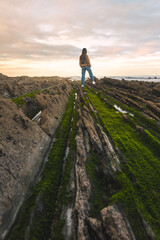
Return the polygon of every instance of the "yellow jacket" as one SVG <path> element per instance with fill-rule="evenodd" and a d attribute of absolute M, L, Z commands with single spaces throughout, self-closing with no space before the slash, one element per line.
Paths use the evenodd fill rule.
<path fill-rule="evenodd" d="M 80 67 L 87 66 L 91 67 L 90 61 L 88 55 L 86 55 L 85 62 L 86 63 L 81 64 L 80 60 L 80 56 L 79 59 L 79 63 Z"/>

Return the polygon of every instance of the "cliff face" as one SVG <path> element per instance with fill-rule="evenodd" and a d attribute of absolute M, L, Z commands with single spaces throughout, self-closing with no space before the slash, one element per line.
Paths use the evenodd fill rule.
<path fill-rule="evenodd" d="M 96 85 L 92 85 L 89 80 L 83 90 L 78 83 L 70 83 L 66 80 L 56 81 L 44 88 L 41 83 L 41 88 L 30 92 L 21 92 L 22 95 L 11 100 L 3 96 L 0 108 L 0 120 L 3 125 L 1 137 L 1 179 L 3 187 L 1 193 L 2 204 L 1 227 L 1 240 L 7 232 L 7 240 L 29 240 L 33 239 L 54 240 L 62 239 L 69 240 L 73 239 L 78 240 L 136 240 L 144 240 L 159 239 L 160 231 L 160 204 L 159 200 L 160 190 L 159 186 L 160 178 L 160 166 L 159 162 L 160 136 L 159 114 L 160 108 L 159 85 L 154 83 L 130 82 L 104 78 L 96 81 Z M 54 139 L 45 163 L 36 183 L 34 181 L 35 176 L 39 173 L 44 154 L 54 133 Z M 8 234 L 8 229 L 13 221 L 19 206 L 25 197 L 25 202 Z M 32 182 L 32 191 L 27 192 Z"/>
<path fill-rule="evenodd" d="M 1 77 L 0 82 L 1 86 L 0 109 L 0 184 L 1 188 L 0 193 L 0 239 L 4 238 L 15 218 L 20 207 L 26 196 L 28 191 L 33 184 L 44 162 L 44 157 L 49 146 L 53 135 L 60 121 L 66 106 L 71 88 L 70 84 L 66 80 L 48 79 L 32 79 L 28 78 L 22 81 L 22 79 L 13 79 Z M 34 114 L 40 111 L 40 116 L 38 122 L 32 121 L 29 117 Z M 34 92 L 34 96 L 30 97 L 30 92 Z M 16 96 L 14 100 L 9 97 Z"/>
<path fill-rule="evenodd" d="M 16 108 L 18 107 L 8 99 L 1 99 L 1 108 L 0 110 L 1 114 L 0 123 L 1 121 L 0 148 L 1 153 L 0 162 L 0 172 L 1 192 L 0 197 L 1 205 L 0 209 L 1 219 L 1 235 L 5 234 L 9 226 L 14 219 L 17 212 L 24 198 L 29 187 L 33 182 L 36 175 L 42 163 L 44 155 L 49 144 L 50 138 L 35 124 L 29 119 L 20 111 Z"/>

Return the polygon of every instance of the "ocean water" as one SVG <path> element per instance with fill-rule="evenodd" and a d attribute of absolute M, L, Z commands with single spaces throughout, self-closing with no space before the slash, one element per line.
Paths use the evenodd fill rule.
<path fill-rule="evenodd" d="M 160 82 L 160 75 L 154 75 L 156 76 L 150 75 L 146 75 L 142 76 L 143 75 L 139 76 L 110 76 L 110 78 L 121 80 L 124 80 L 122 79 L 130 81 L 133 80 L 141 81 L 152 82 Z"/>
<path fill-rule="evenodd" d="M 144 76 L 140 75 L 142 76 L 106 76 L 107 77 L 119 80 L 124 80 L 122 79 L 130 81 L 132 80 L 151 82 L 160 82 L 160 75 L 154 75 L 156 76 L 150 75 L 142 75 Z M 76 81 L 81 80 L 81 76 L 71 76 L 70 78 L 69 76 L 69 80 L 74 81 Z M 95 76 L 99 79 L 103 78 L 104 76 Z M 88 78 L 87 76 L 86 79 Z"/>

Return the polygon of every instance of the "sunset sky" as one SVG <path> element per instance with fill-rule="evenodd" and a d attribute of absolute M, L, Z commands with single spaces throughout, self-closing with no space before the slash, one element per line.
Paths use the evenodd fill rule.
<path fill-rule="evenodd" d="M 35 76 L 49 76 L 53 75 L 64 76 L 77 76 L 81 74 L 81 70 L 78 61 L 79 56 L 83 47 L 88 48 L 88 54 L 90 58 L 93 72 L 95 76 L 138 75 L 160 75 L 160 1 L 156 0 L 59 0 L 5 0 L 0 2 L 0 72 L 9 76 L 18 76 L 22 75 Z"/>

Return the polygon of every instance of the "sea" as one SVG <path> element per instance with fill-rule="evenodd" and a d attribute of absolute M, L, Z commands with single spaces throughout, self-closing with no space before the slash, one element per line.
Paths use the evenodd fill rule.
<path fill-rule="evenodd" d="M 154 82 L 160 82 L 160 75 L 154 75 L 156 76 L 150 75 L 138 75 L 140 76 L 135 75 L 137 76 L 105 76 L 106 77 L 119 80 L 126 80 L 131 81 L 131 80 L 135 81 L 139 81 Z M 69 80 L 73 81 L 77 81 L 81 80 L 81 76 L 72 76 L 68 78 L 70 79 Z M 104 78 L 104 76 L 96 76 L 99 80 L 102 78 Z M 88 78 L 87 76 L 86 79 Z"/>

